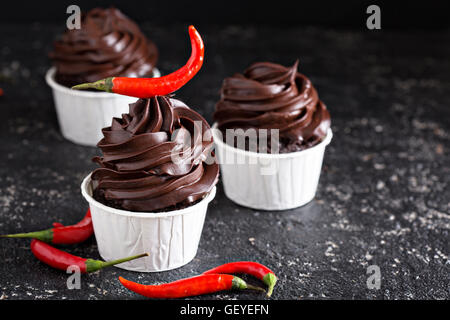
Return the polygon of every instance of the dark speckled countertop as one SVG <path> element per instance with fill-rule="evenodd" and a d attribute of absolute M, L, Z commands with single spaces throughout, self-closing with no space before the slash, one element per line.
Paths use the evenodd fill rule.
<path fill-rule="evenodd" d="M 137 273 L 111 268 L 82 277 L 81 290 L 68 290 L 66 286 L 67 274 L 52 269 L 34 259 L 27 240 L 4 239 L 0 241 L 0 299 L 142 299 L 120 286 L 118 274 L 143 283 L 165 282 L 194 275 L 219 264 L 234 260 L 255 260 L 272 267 L 281 278 L 272 299 L 342 298 L 349 299 L 450 299 L 450 58 L 450 31 L 400 31 L 336 30 L 307 27 L 280 28 L 248 26 L 218 26 L 198 25 L 206 41 L 207 53 L 203 70 L 176 95 L 211 121 L 222 78 L 244 69 L 253 61 L 268 60 L 288 65 L 300 58 L 300 71 L 309 76 L 331 113 L 334 137 L 326 152 L 317 198 L 305 207 L 283 212 L 266 212 L 247 209 L 234 204 L 225 197 L 220 183 L 217 196 L 209 208 L 197 256 L 191 263 L 174 271 L 151 274 Z M 4 25 L 0 26 L 0 86 L 6 91 L 0 99 L 1 120 L 0 133 L 0 234 L 36 230 L 48 227 L 54 220 L 69 224 L 79 221 L 87 206 L 80 193 L 81 179 L 95 167 L 90 159 L 99 153 L 95 148 L 78 146 L 64 139 L 60 134 L 50 89 L 43 79 L 49 64 L 46 54 L 61 28 L 55 25 Z M 143 24 L 142 29 L 160 48 L 160 69 L 164 73 L 174 70 L 187 59 L 189 46 L 184 24 L 162 27 Z M 66 247 L 69 252 L 88 257 L 99 258 L 94 238 L 76 247 Z M 367 289 L 367 267 L 378 264 L 381 271 L 381 289 Z M 209 295 L 194 299 L 263 299 L 254 293 L 226 293 Z"/>

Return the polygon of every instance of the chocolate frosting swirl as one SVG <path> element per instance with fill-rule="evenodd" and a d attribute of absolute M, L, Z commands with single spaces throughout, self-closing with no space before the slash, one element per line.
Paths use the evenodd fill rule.
<path fill-rule="evenodd" d="M 107 205 L 131 211 L 150 212 L 171 210 L 187 206 L 201 199 L 212 190 L 218 180 L 219 168 L 212 152 L 213 143 L 211 137 L 210 128 L 204 118 L 180 101 L 164 96 L 159 96 L 148 99 L 140 99 L 135 103 L 130 105 L 129 114 L 123 114 L 121 118 L 114 118 L 111 126 L 103 129 L 104 138 L 97 144 L 104 156 L 92 159 L 102 167 L 93 172 L 91 177 L 94 185 L 94 197 Z M 174 162 L 172 154 L 175 150 L 178 157 Z M 206 139 L 201 135 L 207 134 Z"/>
<path fill-rule="evenodd" d="M 81 29 L 67 30 L 62 36 L 62 38 L 54 43 L 54 50 L 49 55 L 57 69 L 56 76 L 56 81 L 70 87 L 76 84 L 87 82 L 93 82 L 107 77 L 118 76 L 135 77 L 150 76 L 157 60 L 158 54 L 156 46 L 144 36 L 137 25 L 117 9 L 113 8 L 106 9 L 96 8 L 81 16 Z"/>
<path fill-rule="evenodd" d="M 319 98 L 316 90 L 306 76 L 297 72 L 298 60 L 292 67 L 288 68 L 277 64 L 266 62 L 255 63 L 245 70 L 243 74 L 238 74 L 224 79 L 221 91 L 221 100 L 217 103 L 214 118 L 220 130 L 241 128 L 245 130 L 249 128 L 262 129 L 279 129 L 280 147 L 280 152 L 292 152 L 302 150 L 317 144 L 325 137 L 330 126 L 330 116 L 324 104 Z"/>

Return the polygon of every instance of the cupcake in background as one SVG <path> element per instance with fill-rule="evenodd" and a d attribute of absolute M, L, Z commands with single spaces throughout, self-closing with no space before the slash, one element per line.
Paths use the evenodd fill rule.
<path fill-rule="evenodd" d="M 59 83 L 69 88 L 80 83 L 97 81 L 103 78 L 115 76 L 132 77 L 151 77 L 158 58 L 158 52 L 154 43 L 145 37 L 137 25 L 116 8 L 103 9 L 96 8 L 81 16 L 81 29 L 68 30 L 54 44 L 54 49 L 49 55 L 56 69 L 55 80 Z"/>
<path fill-rule="evenodd" d="M 80 29 L 67 30 L 54 44 L 53 50 L 49 55 L 54 65 L 47 73 L 46 78 L 47 82 L 52 88 L 59 122 L 63 136 L 78 144 L 94 146 L 101 138 L 101 129 L 109 125 L 112 117 L 118 116 L 127 111 L 127 105 L 136 99 L 107 93 L 74 91 L 69 88 L 79 83 L 96 81 L 106 77 L 116 76 L 133 77 L 159 77 L 159 72 L 155 67 L 158 57 L 158 52 L 155 44 L 146 37 L 135 23 L 117 9 L 113 8 L 106 9 L 96 8 L 82 15 Z"/>
<path fill-rule="evenodd" d="M 182 266 L 193 259 L 197 251 L 209 202 L 214 199 L 219 172 L 219 166 L 212 153 L 213 140 L 204 141 L 202 133 L 210 132 L 210 128 L 204 118 L 180 101 L 166 96 L 158 96 L 147 99 L 140 99 L 129 106 L 129 112 L 113 120 L 111 126 L 103 129 L 104 137 L 98 144 L 103 156 L 92 159 L 100 166 L 82 182 L 82 194 L 89 203 L 92 216 L 94 229 L 100 255 L 107 260 L 120 256 L 125 253 L 130 254 L 143 250 L 150 253 L 149 257 L 122 264 L 118 266 L 133 271 L 155 272 L 173 269 Z"/>
<path fill-rule="evenodd" d="M 316 90 L 308 78 L 297 71 L 298 63 L 288 67 L 268 62 L 260 62 L 252 65 L 241 74 L 236 74 L 224 80 L 221 91 L 221 98 L 214 113 L 215 127 L 220 130 L 214 134 L 214 138 L 221 165 L 223 184 L 227 197 L 239 204 L 257 209 L 280 210 L 294 208 L 305 204 L 314 198 L 320 174 L 325 146 L 331 141 L 330 116 L 325 105 L 319 98 Z M 227 129 L 233 130 L 242 129 L 235 132 L 233 139 L 227 139 Z M 276 129 L 276 140 L 272 131 Z M 238 141 L 244 141 L 244 144 L 238 145 Z M 248 133 L 253 129 L 254 135 Z"/>

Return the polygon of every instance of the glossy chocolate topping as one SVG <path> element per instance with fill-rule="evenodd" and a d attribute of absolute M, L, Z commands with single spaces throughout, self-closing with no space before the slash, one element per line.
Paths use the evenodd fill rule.
<path fill-rule="evenodd" d="M 50 53 L 50 57 L 57 69 L 56 78 L 57 82 L 70 87 L 77 84 L 96 81 L 107 77 L 118 76 L 134 77 L 151 76 L 152 70 L 156 63 L 158 55 L 156 46 L 144 36 L 136 24 L 118 10 L 114 8 L 104 9 L 96 8 L 81 16 L 81 29 L 66 30 L 61 39 L 54 43 L 54 50 Z"/>
<path fill-rule="evenodd" d="M 237 74 L 224 80 L 221 91 L 221 100 L 217 103 L 214 118 L 220 130 L 241 128 L 245 130 L 249 128 L 262 129 L 279 129 L 280 149 L 281 153 L 298 151 L 308 148 L 320 142 L 325 137 L 330 126 L 330 116 L 325 106 L 319 98 L 316 90 L 306 76 L 297 72 L 298 62 L 288 68 L 277 64 L 266 62 L 252 64 L 243 74 Z"/>
<path fill-rule="evenodd" d="M 201 199 L 212 190 L 218 180 L 219 168 L 211 153 L 213 144 L 211 139 L 201 137 L 211 129 L 204 118 L 180 101 L 164 96 L 159 96 L 147 99 L 140 99 L 135 103 L 130 105 L 129 114 L 123 114 L 121 118 L 114 118 L 111 126 L 103 129 L 104 138 L 97 144 L 104 156 L 92 159 L 101 166 L 91 174 L 94 187 L 94 197 L 107 205 L 131 211 L 150 212 L 181 208 L 189 205 Z"/>

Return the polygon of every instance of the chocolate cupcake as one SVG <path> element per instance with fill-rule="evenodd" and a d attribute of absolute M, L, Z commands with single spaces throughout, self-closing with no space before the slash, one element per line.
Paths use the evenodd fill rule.
<path fill-rule="evenodd" d="M 290 68 L 277 64 L 266 62 L 252 64 L 243 74 L 237 74 L 224 80 L 221 91 L 221 100 L 217 103 L 214 118 L 223 134 L 226 129 L 279 129 L 279 152 L 284 153 L 300 151 L 318 144 L 326 137 L 330 124 L 330 115 L 325 106 L 318 96 L 317 91 L 306 76 L 297 72 L 298 61 Z M 271 148 L 269 144 L 267 152 L 271 153 Z"/>
<path fill-rule="evenodd" d="M 234 201 L 242 205 L 258 209 L 282 210 L 300 206 L 310 201 L 314 197 L 319 177 L 325 146 L 331 141 L 330 116 L 325 104 L 320 100 L 316 90 L 308 78 L 297 71 L 298 63 L 288 67 L 268 62 L 261 62 L 253 64 L 241 74 L 236 74 L 224 80 L 221 91 L 221 99 L 217 104 L 214 116 L 216 132 L 215 139 L 221 164 L 222 176 L 226 195 Z M 232 132 L 227 139 L 227 131 Z"/>
<path fill-rule="evenodd" d="M 82 194 L 90 205 L 99 252 L 103 258 L 109 260 L 119 257 L 125 253 L 131 255 L 138 251 L 151 252 L 150 256 L 143 259 L 128 262 L 118 266 L 129 270 L 155 272 L 177 268 L 191 261 L 196 254 L 208 205 L 215 195 L 215 186 L 218 180 L 219 167 L 212 151 L 213 144 L 212 137 L 207 141 L 204 134 L 210 133 L 210 128 L 204 118 L 180 101 L 164 96 L 158 96 L 147 99 L 140 99 L 129 106 L 129 113 L 113 119 L 111 126 L 103 129 L 103 139 L 97 144 L 103 155 L 93 159 L 100 167 L 95 170 L 82 183 Z"/>
<path fill-rule="evenodd" d="M 81 29 L 67 30 L 58 41 L 54 42 L 54 49 L 49 55 L 56 69 L 55 80 L 66 87 L 71 87 L 80 83 L 97 81 L 103 78 L 115 76 L 134 77 L 151 77 L 158 58 L 158 52 L 155 44 L 144 35 L 136 24 L 117 9 L 113 8 L 106 9 L 96 8 L 81 16 Z"/>
<path fill-rule="evenodd" d="M 155 67 L 159 53 L 154 43 L 147 39 L 136 24 L 118 10 L 114 8 L 106 9 L 96 8 L 82 15 L 80 29 L 67 30 L 54 44 L 53 51 L 49 54 L 54 66 L 47 72 L 46 80 L 53 90 L 54 100 L 61 131 L 64 137 L 73 142 L 94 147 L 101 137 L 101 129 L 109 124 L 112 117 L 118 116 L 127 111 L 128 104 L 134 102 L 133 98 L 106 93 L 96 92 L 82 92 L 70 90 L 72 86 L 80 83 L 93 81 L 112 76 L 141 77 L 159 77 L 159 72 Z"/>
<path fill-rule="evenodd" d="M 95 187 L 94 192 L 95 199 L 109 206 L 125 210 L 147 212 L 170 211 L 184 208 L 195 203 L 209 193 L 218 181 L 219 165 L 215 163 L 209 165 L 205 163 L 211 152 L 213 141 L 204 142 L 201 135 L 193 136 L 198 132 L 208 132 L 210 128 L 206 121 L 197 113 L 178 100 L 163 96 L 159 96 L 148 99 L 140 99 L 135 103 L 130 105 L 129 113 L 122 115 L 122 119 L 114 118 L 110 127 L 103 129 L 104 138 L 98 143 L 98 147 L 102 150 L 103 156 L 94 158 L 95 162 L 102 166 L 93 172 L 91 178 Z M 178 159 L 173 157 L 177 157 L 182 150 L 184 155 Z M 180 160 L 177 164 L 174 160 Z"/>

